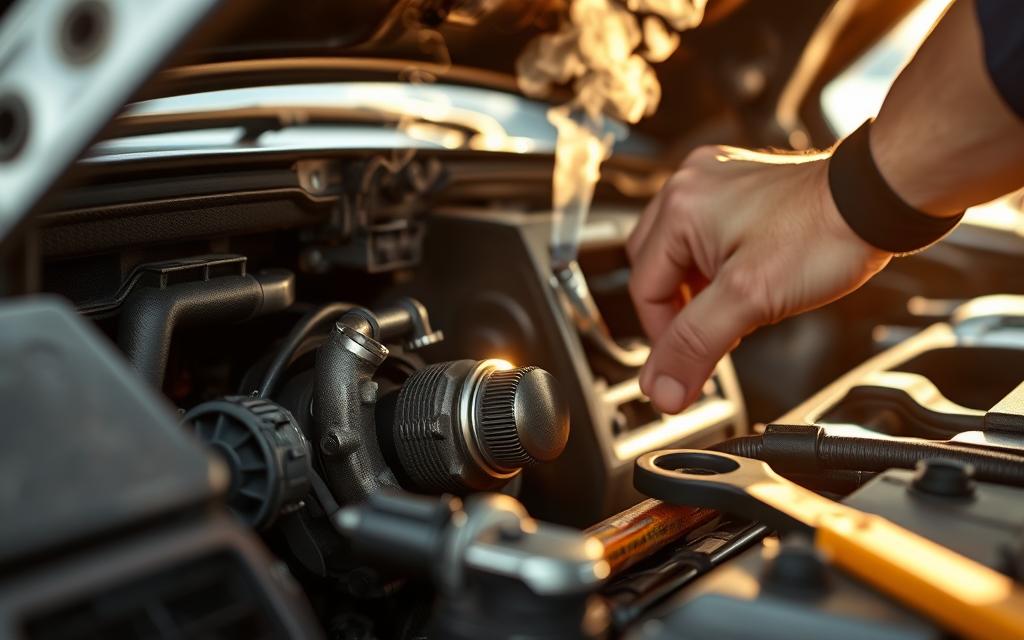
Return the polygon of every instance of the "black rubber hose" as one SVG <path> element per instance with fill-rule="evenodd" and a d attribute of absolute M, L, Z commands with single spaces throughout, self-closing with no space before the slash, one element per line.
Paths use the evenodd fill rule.
<path fill-rule="evenodd" d="M 716 445 L 711 449 L 739 456 L 767 460 L 780 474 L 799 463 L 804 473 L 809 466 L 816 465 L 822 469 L 835 470 L 839 469 L 877 472 L 892 468 L 914 469 L 919 459 L 944 458 L 970 464 L 975 468 L 975 479 L 1024 487 L 1024 457 L 1011 453 L 980 449 L 947 442 L 932 442 L 892 438 L 880 439 L 823 435 L 818 437 L 813 450 L 814 460 L 794 460 L 792 450 L 780 452 L 769 450 L 762 436 L 746 436 L 732 439 Z M 816 433 L 812 427 L 807 427 L 808 434 Z"/>
<path fill-rule="evenodd" d="M 349 303 L 331 303 L 310 311 L 297 322 L 286 337 L 284 342 L 265 371 L 257 392 L 258 397 L 267 398 L 274 392 L 282 377 L 289 367 L 294 361 L 297 350 L 308 337 L 319 328 L 328 322 L 336 320 L 357 306 Z"/>
<path fill-rule="evenodd" d="M 414 337 L 430 337 L 435 333 L 431 327 L 425 307 L 415 299 L 403 298 L 393 306 L 376 313 L 357 305 L 346 303 L 331 303 L 310 311 L 290 331 L 281 347 L 265 371 L 257 392 L 258 397 L 267 398 L 275 391 L 287 369 L 305 352 L 300 352 L 300 348 L 308 337 L 328 322 L 337 320 L 350 311 L 358 312 L 367 325 L 358 329 L 376 339 L 389 340 L 412 332 Z"/>
<path fill-rule="evenodd" d="M 1012 454 L 993 451 L 977 450 L 940 442 L 914 442 L 898 440 L 825 436 L 819 446 L 819 459 L 826 468 L 857 469 L 867 471 L 883 471 L 888 468 L 898 468 L 913 469 L 919 460 L 933 458 L 945 458 L 972 465 L 975 471 L 974 476 L 977 480 L 1024 486 L 1024 459 Z"/>
<path fill-rule="evenodd" d="M 261 315 L 283 310 L 294 302 L 294 274 L 283 269 L 256 274 L 232 275 L 162 286 L 138 286 L 128 295 L 121 307 L 118 331 L 118 344 L 136 370 L 155 387 L 160 388 L 163 383 L 173 334 L 177 328 L 239 322 Z"/>

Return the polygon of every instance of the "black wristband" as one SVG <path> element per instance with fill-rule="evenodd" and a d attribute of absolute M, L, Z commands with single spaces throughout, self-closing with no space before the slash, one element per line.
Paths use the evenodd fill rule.
<path fill-rule="evenodd" d="M 929 246 L 944 237 L 959 223 L 964 214 L 942 218 L 929 215 L 910 206 L 893 191 L 880 173 L 871 154 L 869 140 L 871 120 L 868 120 L 839 144 L 829 162 L 828 177 L 831 194 L 840 214 L 852 230 L 867 243 L 879 249 L 898 254 L 913 253 Z"/>

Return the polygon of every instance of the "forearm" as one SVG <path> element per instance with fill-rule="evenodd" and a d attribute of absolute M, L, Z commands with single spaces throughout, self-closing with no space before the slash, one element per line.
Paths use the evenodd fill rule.
<path fill-rule="evenodd" d="M 871 130 L 871 151 L 882 175 L 896 193 L 911 206 L 935 216 L 954 215 L 965 208 L 990 200 L 1024 185 L 1024 123 L 1008 105 L 994 84 L 986 67 L 981 30 L 978 24 L 973 0 L 957 0 L 893 85 Z"/>

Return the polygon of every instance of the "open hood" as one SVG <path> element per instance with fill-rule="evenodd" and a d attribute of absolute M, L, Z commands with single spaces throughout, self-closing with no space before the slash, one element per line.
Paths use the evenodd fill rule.
<path fill-rule="evenodd" d="M 570 0 L 361 0 L 357 3 L 331 0 L 254 3 L 232 26 L 224 38 L 187 53 L 187 64 L 165 75 L 150 89 L 153 95 L 284 80 L 291 81 L 348 78 L 394 80 L 420 71 L 420 76 L 460 84 L 476 84 L 516 92 L 515 59 L 537 33 L 555 29 L 567 10 Z M 657 114 L 642 121 L 638 128 L 661 139 L 677 140 L 686 148 L 711 121 L 728 120 L 750 144 L 790 145 L 789 132 L 778 126 L 776 114 L 781 96 L 800 106 L 800 94 L 808 94 L 841 69 L 919 2 L 915 0 L 775 0 L 766 3 L 743 0 L 709 0 L 702 26 L 682 34 L 681 45 L 669 59 L 655 66 L 664 93 Z M 813 122 L 808 141 L 827 145 L 829 132 Z M 813 52 L 806 46 L 815 38 Z M 796 71 L 802 75 L 794 87 Z"/>

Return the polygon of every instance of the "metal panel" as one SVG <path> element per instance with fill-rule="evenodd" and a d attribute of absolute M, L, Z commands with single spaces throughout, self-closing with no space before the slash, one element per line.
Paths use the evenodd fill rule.
<path fill-rule="evenodd" d="M 57 180 L 91 140 L 158 65 L 216 4 L 219 0 L 20 0 L 7 11 L 0 29 L 0 239 L 6 236 Z"/>

